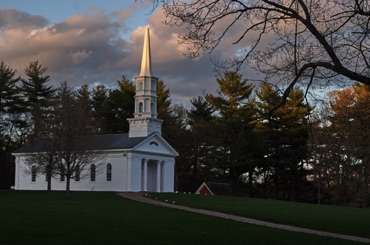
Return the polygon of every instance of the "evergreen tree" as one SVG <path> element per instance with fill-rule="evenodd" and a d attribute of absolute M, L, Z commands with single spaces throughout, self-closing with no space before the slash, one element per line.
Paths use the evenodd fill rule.
<path fill-rule="evenodd" d="M 264 133 L 266 141 L 269 151 L 266 155 L 264 170 L 266 174 L 265 182 L 273 181 L 273 187 L 275 191 L 275 197 L 293 200 L 297 199 L 296 194 L 302 190 L 307 173 L 303 165 L 308 156 L 308 150 L 307 146 L 308 136 L 308 115 L 310 111 L 310 107 L 304 101 L 304 93 L 298 88 L 292 90 L 283 107 L 277 107 L 283 101 L 283 96 L 278 89 L 274 89 L 269 83 L 262 83 L 260 90 L 256 92 L 257 98 L 255 105 L 257 113 L 257 123 L 256 128 Z"/>
<path fill-rule="evenodd" d="M 77 88 L 76 94 L 77 98 L 80 102 L 84 104 L 90 108 L 92 108 L 91 103 L 91 93 L 87 84 L 83 84 L 78 90 Z"/>
<path fill-rule="evenodd" d="M 92 107 L 93 115 L 96 121 L 99 126 L 98 132 L 104 134 L 108 132 L 109 132 L 109 127 L 107 124 L 106 118 L 105 118 L 107 113 L 106 110 L 106 102 L 108 98 L 108 92 L 105 86 L 103 85 L 98 85 L 93 88 L 91 98 L 91 103 Z"/>
<path fill-rule="evenodd" d="M 27 79 L 21 79 L 21 85 L 20 90 L 21 90 L 27 104 L 27 111 L 30 113 L 33 124 L 33 131 L 36 136 L 43 118 L 47 116 L 49 108 L 48 103 L 52 100 L 55 95 L 55 90 L 52 86 L 46 85 L 50 80 L 50 76 L 44 74 L 47 70 L 47 68 L 41 66 L 37 60 L 33 62 L 29 63 L 25 70 L 25 74 L 27 77 Z"/>
<path fill-rule="evenodd" d="M 329 103 L 323 107 L 320 113 L 325 121 L 315 128 L 313 142 L 315 149 L 314 154 L 317 160 L 313 165 L 317 178 L 316 182 L 323 200 L 318 201 L 325 202 L 348 205 L 360 203 L 365 207 L 370 203 L 369 185 L 370 175 L 370 162 L 369 145 L 370 129 L 368 123 L 370 116 L 369 106 L 370 104 L 370 91 L 367 85 L 354 84 L 354 85 L 342 90 L 333 91 L 328 94 Z"/>
<path fill-rule="evenodd" d="M 0 65 L 0 189 L 5 188 L 9 188 L 14 182 L 14 164 L 12 160 L 11 152 L 21 144 L 22 139 L 24 139 L 27 129 L 27 125 L 22 118 L 22 101 L 16 87 L 19 80 L 19 78 L 14 76 L 16 71 L 12 69 L 3 62 L 1 62 Z"/>
<path fill-rule="evenodd" d="M 12 146 L 12 139 L 16 138 L 16 129 L 20 126 L 24 126 L 24 124 L 20 124 L 20 114 L 22 111 L 22 101 L 19 94 L 17 90 L 17 84 L 20 80 L 14 76 L 16 71 L 12 69 L 3 62 L 1 62 L 0 65 L 0 144 L 1 149 L 7 149 Z"/>
<path fill-rule="evenodd" d="M 129 124 L 127 120 L 128 118 L 132 118 L 134 113 L 134 107 L 135 99 L 134 101 L 135 91 L 135 87 L 133 83 L 124 76 L 122 76 L 121 80 L 117 81 L 118 85 L 118 89 L 110 90 L 107 99 L 105 103 L 105 111 L 104 115 L 107 126 L 107 133 L 125 133 L 129 131 Z"/>
<path fill-rule="evenodd" d="M 217 132 L 213 122 L 214 118 L 213 114 L 214 110 L 204 97 L 199 96 L 190 100 L 192 106 L 190 110 L 187 114 L 189 128 L 187 134 L 191 140 L 190 139 L 185 158 L 187 158 L 186 164 L 178 167 L 179 169 L 181 166 L 181 172 L 182 187 L 187 191 L 193 191 L 205 180 L 212 181 L 213 175 L 212 171 L 214 162 L 212 153 L 214 148 L 214 143 L 212 139 L 215 133 Z"/>
<path fill-rule="evenodd" d="M 184 170 L 188 164 L 189 150 L 192 140 L 191 136 L 187 127 L 187 109 L 182 105 L 176 104 L 170 107 L 171 112 L 170 119 L 170 123 L 166 124 L 163 130 L 167 136 L 166 140 L 170 142 L 171 146 L 180 154 L 176 157 L 175 182 L 176 189 L 180 189 L 184 191 L 194 191 L 194 188 L 190 189 L 185 185 L 184 187 L 184 182 L 189 182 L 188 175 L 184 174 Z"/>
<path fill-rule="evenodd" d="M 79 94 L 85 94 L 85 97 L 87 97 L 87 92 L 91 98 L 90 103 L 91 104 L 94 115 L 100 126 L 99 133 L 105 134 L 118 133 L 125 133 L 129 131 L 129 124 L 127 120 L 129 118 L 133 118 L 134 111 L 135 97 L 135 87 L 131 80 L 129 80 L 124 76 L 122 76 L 121 80 L 117 81 L 118 88 L 109 90 L 103 85 L 99 85 L 93 88 L 91 96 L 86 87 L 83 92 L 81 87 Z"/>
<path fill-rule="evenodd" d="M 221 172 L 221 177 L 229 179 L 230 185 L 230 193 L 239 179 L 240 175 L 253 169 L 252 162 L 246 159 L 244 155 L 248 150 L 247 146 L 245 146 L 245 151 L 236 151 L 238 142 L 237 141 L 241 134 L 244 135 L 252 129 L 250 124 L 252 120 L 253 112 L 250 106 L 250 97 L 254 87 L 246 81 L 240 74 L 230 71 L 226 71 L 222 77 L 217 78 L 217 82 L 219 86 L 218 96 L 207 94 L 205 98 L 212 107 L 217 115 L 216 123 L 218 131 L 214 139 L 215 149 L 213 153 L 216 157 L 215 162 Z M 252 174 L 248 177 L 252 180 Z"/>
<path fill-rule="evenodd" d="M 157 118 L 165 120 L 165 119 L 169 118 L 169 115 L 171 114 L 170 105 L 171 107 L 170 90 L 166 88 L 166 86 L 162 80 L 158 80 L 156 87 L 157 91 Z"/>
<path fill-rule="evenodd" d="M 166 88 L 166 86 L 162 80 L 158 80 L 156 87 L 157 91 L 157 118 L 163 120 L 162 127 L 162 136 L 171 144 L 175 144 L 177 140 L 170 132 L 171 132 L 171 124 L 175 123 L 176 118 L 172 115 L 171 107 L 170 90 Z"/>

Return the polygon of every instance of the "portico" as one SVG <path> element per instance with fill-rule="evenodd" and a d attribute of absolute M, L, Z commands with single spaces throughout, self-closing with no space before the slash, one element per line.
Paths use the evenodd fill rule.
<path fill-rule="evenodd" d="M 163 160 L 147 159 L 142 159 L 141 163 L 141 191 L 146 192 L 169 192 L 174 187 L 170 184 L 173 182 L 166 173 L 173 171 L 174 162 L 167 161 Z"/>

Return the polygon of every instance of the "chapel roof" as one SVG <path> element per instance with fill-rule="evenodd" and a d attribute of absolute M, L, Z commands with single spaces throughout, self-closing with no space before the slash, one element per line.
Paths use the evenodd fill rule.
<path fill-rule="evenodd" d="M 134 147 L 149 137 L 143 137 L 129 138 L 127 133 L 123 133 L 121 134 L 115 134 L 93 135 L 87 136 L 86 139 L 89 142 L 96 142 L 94 150 L 109 150 L 126 149 L 130 149 Z M 32 140 L 32 143 L 28 143 L 24 145 L 12 153 L 24 153 L 41 152 L 45 149 L 43 144 L 41 140 L 37 138 Z"/>

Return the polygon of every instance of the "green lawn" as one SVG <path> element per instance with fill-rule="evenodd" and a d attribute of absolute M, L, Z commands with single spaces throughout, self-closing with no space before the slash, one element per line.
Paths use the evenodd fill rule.
<path fill-rule="evenodd" d="M 244 244 L 356 244 L 347 241 L 273 229 L 220 219 L 162 207 L 131 201 L 118 196 L 114 193 L 84 192 L 72 192 L 70 198 L 66 199 L 63 192 L 11 191 L 0 191 L 0 244 L 118 244 Z M 190 194 L 188 198 L 194 198 Z"/>
<path fill-rule="evenodd" d="M 355 208 L 336 206 L 310 204 L 261 199 L 222 196 L 209 196 L 189 194 L 175 194 L 161 193 L 159 194 L 153 194 L 152 198 L 156 197 L 160 200 L 165 200 L 174 201 L 180 205 L 218 211 L 234 214 L 246 217 L 279 223 L 293 225 L 308 228 L 339 233 L 366 237 L 370 238 L 370 209 Z"/>

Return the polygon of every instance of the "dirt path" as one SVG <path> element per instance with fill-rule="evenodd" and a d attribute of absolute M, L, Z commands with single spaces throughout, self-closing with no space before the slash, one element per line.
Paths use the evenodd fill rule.
<path fill-rule="evenodd" d="M 315 230 L 286 225 L 279 224 L 248 218 L 219 212 L 211 211 L 200 209 L 186 207 L 173 204 L 166 203 L 148 198 L 144 197 L 142 193 L 117 193 L 122 197 L 137 201 L 155 205 L 176 209 L 183 210 L 195 213 L 221 218 L 242 222 L 250 224 L 259 225 L 272 228 L 285 230 L 304 233 L 336 238 L 353 241 L 365 243 L 370 243 L 370 239 L 361 237 L 340 234 L 329 232 Z"/>

